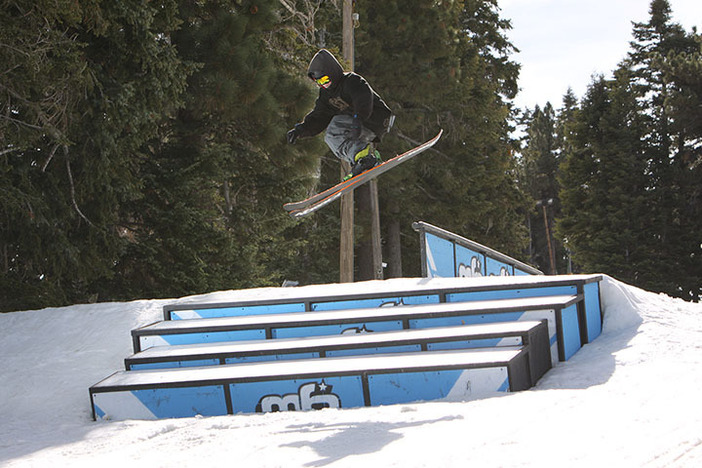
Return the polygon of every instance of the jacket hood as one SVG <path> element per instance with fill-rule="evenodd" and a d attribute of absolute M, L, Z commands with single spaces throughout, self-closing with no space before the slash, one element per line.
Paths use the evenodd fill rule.
<path fill-rule="evenodd" d="M 308 76 L 313 79 L 328 75 L 332 82 L 332 87 L 337 85 L 340 81 L 344 74 L 343 68 L 333 55 L 325 49 L 321 49 L 312 59 L 308 67 Z"/>

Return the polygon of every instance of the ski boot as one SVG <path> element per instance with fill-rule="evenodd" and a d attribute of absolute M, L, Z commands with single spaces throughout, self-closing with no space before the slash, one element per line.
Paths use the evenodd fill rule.
<path fill-rule="evenodd" d="M 382 160 L 379 152 L 374 148 L 372 144 L 370 144 L 355 155 L 354 162 L 350 173 L 341 180 L 345 181 L 380 164 Z"/>

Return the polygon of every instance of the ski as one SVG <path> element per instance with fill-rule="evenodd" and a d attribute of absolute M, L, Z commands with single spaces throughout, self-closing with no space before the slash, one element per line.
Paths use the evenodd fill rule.
<path fill-rule="evenodd" d="M 332 194 L 336 191 L 342 189 L 351 182 L 351 178 L 347 180 L 339 183 L 321 192 L 311 196 L 308 198 L 300 201 L 294 202 L 290 202 L 283 205 L 283 208 L 287 211 L 295 211 L 301 209 L 310 205 Z"/>
<path fill-rule="evenodd" d="M 293 218 L 300 218 L 312 213 L 341 197 L 341 196 L 394 167 L 433 146 L 441 137 L 443 130 L 440 130 L 436 136 L 424 143 L 403 153 L 385 161 L 378 165 L 349 179 L 331 187 L 324 191 L 298 202 L 287 203 L 283 206 Z"/>

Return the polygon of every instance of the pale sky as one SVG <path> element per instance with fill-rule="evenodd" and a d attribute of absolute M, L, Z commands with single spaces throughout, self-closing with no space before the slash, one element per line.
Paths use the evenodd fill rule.
<path fill-rule="evenodd" d="M 519 84 L 520 91 L 514 103 L 518 108 L 542 106 L 549 100 L 555 109 L 561 107 L 563 96 L 570 85 L 579 101 L 583 97 L 593 74 L 602 74 L 608 78 L 630 49 L 629 43 L 632 39 L 632 22 L 648 22 L 650 0 L 498 0 L 502 18 L 512 20 L 512 30 L 508 32 L 508 38 L 521 52 L 510 57 L 521 64 Z M 702 0 L 670 0 L 673 21 L 679 23 L 689 32 L 693 26 L 697 26 L 698 32 L 702 32 Z"/>

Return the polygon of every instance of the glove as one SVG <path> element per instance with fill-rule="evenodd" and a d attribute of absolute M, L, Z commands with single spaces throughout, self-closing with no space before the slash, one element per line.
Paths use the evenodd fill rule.
<path fill-rule="evenodd" d="M 350 139 L 356 139 L 360 138 L 362 131 L 362 123 L 361 118 L 357 116 L 359 115 L 354 115 L 352 124 L 350 128 L 349 135 Z"/>
<path fill-rule="evenodd" d="M 299 123 L 294 126 L 294 128 L 288 131 L 286 136 L 289 144 L 294 144 L 297 139 L 301 136 L 302 131 L 301 124 Z"/>

